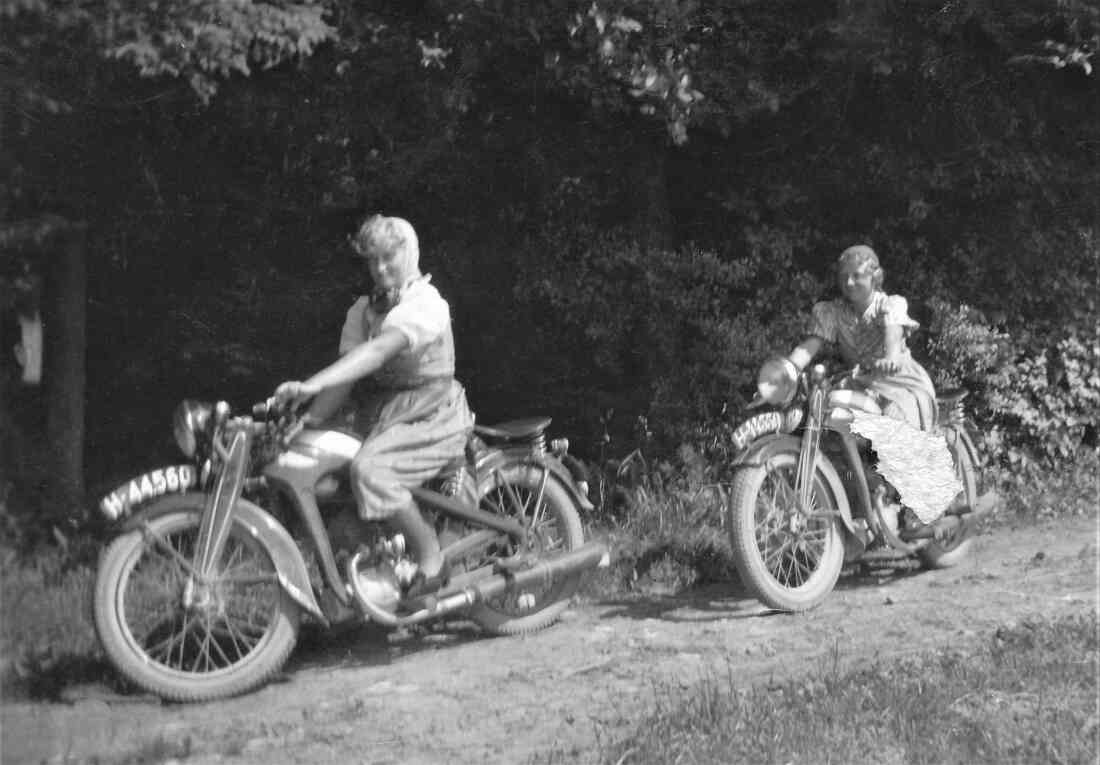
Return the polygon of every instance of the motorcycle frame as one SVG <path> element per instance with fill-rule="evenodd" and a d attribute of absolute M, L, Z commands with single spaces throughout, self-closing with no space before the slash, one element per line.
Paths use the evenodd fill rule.
<path fill-rule="evenodd" d="M 222 553 L 232 518 L 232 511 L 250 480 L 245 476 L 250 460 L 255 424 L 227 426 L 226 431 L 230 445 L 226 449 L 214 438 L 215 450 L 221 464 L 214 472 L 212 483 L 205 491 L 208 498 L 203 514 L 196 568 L 201 576 L 208 576 Z M 294 511 L 304 522 L 309 539 L 317 555 L 322 578 L 341 604 L 349 607 L 352 598 L 340 573 L 314 490 L 316 471 L 302 471 L 298 473 L 291 472 L 284 480 L 264 475 L 263 484 L 277 491 L 290 502 Z M 473 464 L 475 475 L 497 472 L 506 464 L 524 464 L 544 471 L 535 508 L 541 503 L 541 497 L 550 479 L 560 483 L 579 505 L 578 492 L 565 466 L 549 454 L 533 452 L 529 447 L 493 448 Z M 415 501 L 442 514 L 504 534 L 521 544 L 526 541 L 528 529 L 520 523 L 462 503 L 448 496 L 424 487 L 411 488 Z M 442 551 L 445 556 L 464 541 L 459 540 Z M 510 501 L 518 503 L 518 498 L 509 490 Z"/>
<path fill-rule="evenodd" d="M 843 524 L 849 534 L 855 535 L 854 517 L 863 518 L 874 535 L 900 551 L 912 552 L 919 546 L 901 539 L 882 524 L 872 502 L 866 468 L 860 454 L 857 438 L 846 428 L 830 426 L 830 410 L 827 404 L 829 389 L 828 379 L 812 370 L 808 385 L 803 389 L 805 397 L 798 402 L 797 407 L 805 411 L 803 422 L 794 432 L 802 431 L 799 441 L 799 461 L 795 489 L 802 513 L 808 512 L 814 473 L 813 467 L 820 459 L 831 465 L 833 461 L 821 454 L 821 444 L 826 430 L 829 438 L 839 441 L 843 460 L 840 466 L 851 473 L 854 486 L 854 497 L 842 483 L 838 497 Z M 964 420 L 947 422 L 943 426 L 945 438 L 958 439 L 974 466 L 978 464 L 977 451 L 966 429 Z M 746 446 L 736 463 L 746 465 L 755 464 L 770 451 L 769 444 L 782 437 L 774 434 L 758 438 Z"/>

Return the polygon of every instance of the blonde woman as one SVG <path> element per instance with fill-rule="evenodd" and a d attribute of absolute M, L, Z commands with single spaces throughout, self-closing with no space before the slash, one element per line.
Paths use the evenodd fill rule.
<path fill-rule="evenodd" d="M 317 423 L 328 418 L 344 403 L 353 384 L 359 383 L 357 427 L 366 439 L 351 465 L 351 478 L 360 514 L 365 520 L 385 520 L 404 535 L 419 566 L 419 577 L 427 584 L 442 577 L 443 560 L 437 535 L 421 514 L 409 490 L 436 476 L 443 467 L 462 455 L 474 422 L 461 384 L 454 378 L 455 358 L 449 305 L 420 270 L 418 239 L 414 229 L 404 218 L 369 216 L 352 239 L 352 246 L 368 270 L 375 287 L 373 294 L 361 297 L 349 308 L 339 343 L 340 359 L 304 381 L 286 381 L 276 388 L 276 397 L 286 402 L 315 398 L 306 417 Z"/>

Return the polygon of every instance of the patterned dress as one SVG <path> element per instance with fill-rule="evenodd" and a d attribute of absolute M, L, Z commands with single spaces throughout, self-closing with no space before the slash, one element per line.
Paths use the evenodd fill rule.
<path fill-rule="evenodd" d="M 895 373 L 888 374 L 875 371 L 874 362 L 885 356 L 885 329 L 888 324 L 903 326 L 906 336 L 920 324 L 909 317 L 906 298 L 877 291 L 873 294 L 869 307 L 861 315 L 844 299 L 816 303 L 813 308 L 810 334 L 836 344 L 846 364 L 861 366 L 861 375 L 872 374 L 856 385 L 880 399 L 885 414 L 905 421 L 923 430 L 934 427 L 936 407 L 934 386 L 925 369 L 913 359 L 903 340 L 899 356 L 900 370 Z"/>
<path fill-rule="evenodd" d="M 425 275 L 406 287 L 398 303 L 386 311 L 377 310 L 368 297 L 360 297 L 348 311 L 340 342 L 341 355 L 388 329 L 396 329 L 408 339 L 408 347 L 381 370 L 356 386 L 356 430 L 366 437 L 351 466 L 351 476 L 361 515 L 368 520 L 381 520 L 413 502 L 409 489 L 434 478 L 445 465 L 462 456 L 474 423 L 462 385 L 454 379 L 455 358 L 449 306 Z"/>
<path fill-rule="evenodd" d="M 861 377 L 852 387 L 873 395 L 882 408 L 883 416 L 852 410 L 851 431 L 869 439 L 877 455 L 876 469 L 898 492 L 904 505 L 910 508 L 921 522 L 928 523 L 940 517 L 962 488 L 955 474 L 952 458 L 942 435 L 933 432 L 936 422 L 936 401 L 933 383 L 924 368 L 912 357 L 903 339 L 920 324 L 909 317 L 905 298 L 876 291 L 867 310 L 860 314 L 843 298 L 814 305 L 810 334 L 836 344 L 846 364 L 860 366 Z M 904 327 L 902 347 L 896 358 L 901 366 L 895 374 L 876 371 L 873 363 L 885 356 L 885 331 L 887 324 Z"/>

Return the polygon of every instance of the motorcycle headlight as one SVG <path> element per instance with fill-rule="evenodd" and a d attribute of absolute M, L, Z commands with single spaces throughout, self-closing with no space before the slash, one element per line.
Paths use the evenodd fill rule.
<path fill-rule="evenodd" d="M 757 389 L 761 399 L 770 404 L 782 406 L 788 404 L 794 397 L 797 387 L 797 370 L 794 365 L 789 359 L 782 357 L 774 357 L 769 359 L 762 365 L 757 378 Z"/>
<path fill-rule="evenodd" d="M 204 434 L 210 421 L 212 409 L 210 405 L 192 400 L 184 400 L 176 408 L 173 414 L 173 433 L 177 444 L 185 456 L 192 457 L 196 454 L 200 437 Z"/>

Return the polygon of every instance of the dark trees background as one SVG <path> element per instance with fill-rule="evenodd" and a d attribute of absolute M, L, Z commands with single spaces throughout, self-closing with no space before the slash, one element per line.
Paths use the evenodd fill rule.
<path fill-rule="evenodd" d="M 86 224 L 87 350 L 86 474 L 93 489 L 173 455 L 168 414 L 180 397 L 220 397 L 242 406 L 331 360 L 345 310 L 362 284 L 345 242 L 364 212 L 383 211 L 409 218 L 421 234 L 423 265 L 453 304 L 461 376 L 482 422 L 540 411 L 554 415 L 584 457 L 598 457 L 605 431 L 624 452 L 648 429 L 653 451 L 714 434 L 745 402 L 759 360 L 796 342 L 812 301 L 828 293 L 835 254 L 857 240 L 876 246 L 887 270 L 887 288 L 910 297 L 926 326 L 917 348 L 941 382 L 971 385 L 990 453 L 1018 465 L 1043 465 L 1093 446 L 1100 395 L 1096 305 L 1100 234 L 1100 101 L 1092 65 L 1100 13 L 1097 2 L 865 0 L 534 2 L 139 2 L 0 0 L 0 169 L 0 223 L 49 213 Z"/>

